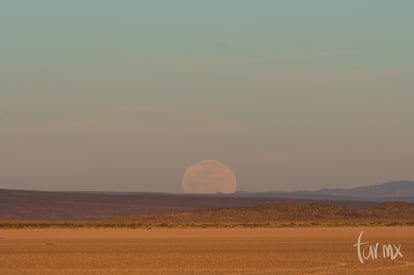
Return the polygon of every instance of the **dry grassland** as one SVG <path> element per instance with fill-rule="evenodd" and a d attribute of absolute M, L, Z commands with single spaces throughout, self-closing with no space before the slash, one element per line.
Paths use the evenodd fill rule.
<path fill-rule="evenodd" d="M 188 229 L 22 229 L 10 229 L 0 230 L 0 274 L 349 274 L 414 274 L 414 227 L 348 227 L 286 228 Z M 364 230 L 364 241 L 401 244 L 403 257 L 395 260 L 386 259 L 370 260 L 363 264 L 359 263 L 354 245 L 361 230 Z"/>

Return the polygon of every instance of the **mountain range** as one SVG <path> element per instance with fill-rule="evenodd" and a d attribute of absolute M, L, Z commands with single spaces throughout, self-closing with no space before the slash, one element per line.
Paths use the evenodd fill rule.
<path fill-rule="evenodd" d="M 402 180 L 400 181 L 396 181 L 380 184 L 346 189 L 344 188 L 333 188 L 331 189 L 327 188 L 310 191 L 307 190 L 303 191 L 281 192 L 280 191 L 263 193 L 258 193 L 242 192 L 239 194 L 247 194 L 251 195 L 254 194 L 258 196 L 274 196 L 294 198 L 326 200 L 350 200 L 348 199 L 354 200 L 381 201 L 397 201 L 414 202 L 414 181 Z"/>

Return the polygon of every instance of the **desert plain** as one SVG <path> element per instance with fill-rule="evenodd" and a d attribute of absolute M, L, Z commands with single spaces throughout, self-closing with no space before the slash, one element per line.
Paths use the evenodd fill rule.
<path fill-rule="evenodd" d="M 407 202 L 383 202 L 350 200 L 326 201 L 314 201 L 272 197 L 228 196 L 198 196 L 154 194 L 125 194 L 54 193 L 6 190 L 0 193 L 0 274 L 215 274 L 414 274 L 414 204 Z M 365 257 L 361 264 L 356 244 L 362 231 L 360 251 Z M 384 257 L 383 245 L 388 249 Z"/>
<path fill-rule="evenodd" d="M 414 226 L 348 226 L 343 227 L 229 228 L 154 228 L 150 229 L 108 228 L 67 229 L 63 228 L 29 229 L 0 229 L 0 274 L 392 274 L 412 274 L 414 270 Z M 363 241 L 373 245 L 379 242 L 378 259 L 369 259 L 362 263 L 358 260 L 356 242 L 361 231 L 363 231 Z M 382 244 L 393 244 L 400 247 L 401 255 L 394 260 L 382 257 Z"/>

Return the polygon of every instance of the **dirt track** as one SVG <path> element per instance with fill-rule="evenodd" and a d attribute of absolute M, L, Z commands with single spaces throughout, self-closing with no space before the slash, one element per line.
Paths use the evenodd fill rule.
<path fill-rule="evenodd" d="M 300 273 L 313 274 L 351 273 L 356 274 L 388 274 L 392 272 L 399 274 L 412 274 L 414 270 L 414 227 L 370 227 L 320 228 L 266 228 L 244 229 L 154 229 L 150 230 L 116 229 L 96 229 L 76 230 L 56 229 L 34 230 L 0 230 L 0 274 L 172 274 L 296 274 Z M 362 229 L 364 232 L 363 241 L 384 244 L 392 243 L 401 246 L 402 257 L 395 260 L 383 259 L 381 247 L 378 260 L 368 260 L 362 265 L 358 260 L 355 244 Z"/>

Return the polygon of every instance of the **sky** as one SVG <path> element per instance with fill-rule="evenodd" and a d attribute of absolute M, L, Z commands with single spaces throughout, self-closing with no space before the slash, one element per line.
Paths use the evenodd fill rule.
<path fill-rule="evenodd" d="M 263 191 L 353 187 L 403 179 L 414 180 L 414 30 L 414 1 L 357 0 L 341 1 L 323 0 L 265 1 L 230 0 L 122 1 L 27 1 L 7 1 L 0 2 L 0 188 L 43 190 L 91 190 L 114 191 L 181 192 L 181 180 L 185 171 L 192 163 L 205 159 L 218 159 L 233 169 L 238 181 L 237 190 Z"/>

